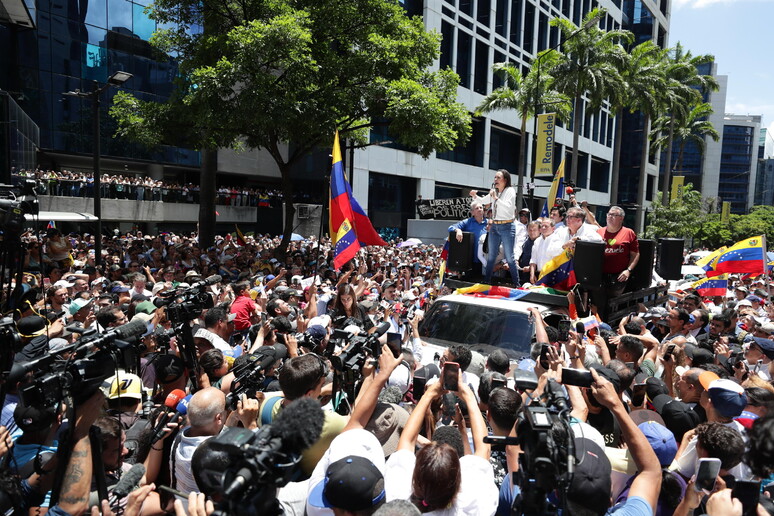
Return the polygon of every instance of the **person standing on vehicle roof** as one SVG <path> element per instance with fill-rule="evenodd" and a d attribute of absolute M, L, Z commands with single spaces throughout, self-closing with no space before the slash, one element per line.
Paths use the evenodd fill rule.
<path fill-rule="evenodd" d="M 633 230 L 623 226 L 624 210 L 617 206 L 612 206 L 607 213 L 607 226 L 597 229 L 598 235 L 604 240 L 605 244 L 603 267 L 603 288 L 592 291 L 592 302 L 596 305 L 598 313 L 605 319 L 608 299 L 618 296 L 622 294 L 640 257 L 638 237 Z"/>
<path fill-rule="evenodd" d="M 485 282 L 490 283 L 499 248 L 501 244 L 504 252 L 514 286 L 520 286 L 518 270 L 513 253 L 516 235 L 515 220 L 515 209 L 516 193 L 511 184 L 511 176 L 507 170 L 501 169 L 495 173 L 493 187 L 487 195 L 480 198 L 475 190 L 471 190 L 470 196 L 483 204 L 491 204 L 493 215 L 489 227 L 489 241 L 488 245 L 489 251 L 485 274 Z"/>
<path fill-rule="evenodd" d="M 448 232 L 454 231 L 457 242 L 462 242 L 463 236 L 463 232 L 468 232 L 472 233 L 474 246 L 472 250 L 473 256 L 473 270 L 465 275 L 465 279 L 478 280 L 483 277 L 484 265 L 479 259 L 476 250 L 481 235 L 486 233 L 488 222 L 484 214 L 484 209 L 482 203 L 478 201 L 472 201 L 470 211 L 472 216 L 448 227 Z"/>

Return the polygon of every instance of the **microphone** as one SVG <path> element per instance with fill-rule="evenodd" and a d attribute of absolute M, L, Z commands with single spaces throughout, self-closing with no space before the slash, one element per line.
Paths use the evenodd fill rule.
<path fill-rule="evenodd" d="M 204 279 L 191 285 L 190 289 L 193 290 L 216 284 L 222 282 L 222 276 L 215 274 Z"/>
<path fill-rule="evenodd" d="M 261 432 L 268 430 L 268 437 L 263 443 L 263 449 L 255 458 L 256 464 L 276 464 L 290 462 L 289 460 L 282 461 L 278 460 L 277 454 L 288 456 L 299 455 L 317 441 L 321 435 L 324 421 L 324 414 L 318 402 L 309 398 L 300 398 L 289 405 L 281 411 L 277 419 L 268 427 L 263 427 Z M 240 469 L 231 483 L 224 491 L 224 498 L 228 499 L 234 496 L 238 496 L 253 481 L 253 472 L 247 467 Z"/>
<path fill-rule="evenodd" d="M 126 473 L 124 473 L 113 489 L 112 494 L 119 500 L 125 497 L 138 486 L 146 471 L 146 469 L 144 465 L 140 463 L 133 465 Z"/>
<path fill-rule="evenodd" d="M 185 399 L 185 392 L 179 388 L 169 393 L 164 403 L 165 411 L 157 424 L 154 428 L 151 440 L 151 444 L 154 444 L 160 440 L 163 436 L 167 423 L 171 420 L 177 419 L 178 414 L 169 412 L 170 409 L 175 409 L 181 401 Z"/>
<path fill-rule="evenodd" d="M 378 325 L 372 335 L 376 337 L 376 338 L 380 337 L 386 333 L 391 327 L 391 326 L 390 322 L 384 321 L 386 322 L 382 322 L 379 326 Z"/>
<path fill-rule="evenodd" d="M 117 327 L 112 331 L 108 333 L 115 333 L 116 339 L 121 340 L 143 335 L 147 330 L 147 322 L 137 319 Z"/>
<path fill-rule="evenodd" d="M 576 331 L 579 335 L 584 336 L 586 332 L 584 323 L 580 321 L 577 321 L 575 327 Z"/>
<path fill-rule="evenodd" d="M 557 381 L 553 379 L 549 379 L 547 385 L 546 383 L 546 388 L 551 397 L 553 398 L 554 402 L 561 412 L 568 409 L 567 401 L 567 397 L 561 385 Z"/>

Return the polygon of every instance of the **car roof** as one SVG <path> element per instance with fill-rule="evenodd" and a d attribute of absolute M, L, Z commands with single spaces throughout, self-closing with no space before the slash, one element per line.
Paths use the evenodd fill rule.
<path fill-rule="evenodd" d="M 478 297 L 467 295 L 457 294 L 453 294 L 439 298 L 439 301 L 447 301 L 464 304 L 491 307 L 511 311 L 522 312 L 526 312 L 528 308 L 537 307 L 541 313 L 551 311 L 551 307 L 535 303 L 531 303 L 515 300 L 502 299 L 487 297 Z"/>

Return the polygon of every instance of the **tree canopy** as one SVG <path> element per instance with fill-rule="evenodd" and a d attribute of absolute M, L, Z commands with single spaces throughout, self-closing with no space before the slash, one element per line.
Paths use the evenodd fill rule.
<path fill-rule="evenodd" d="M 282 174 L 286 221 L 282 250 L 289 241 L 293 217 L 291 167 L 312 150 L 331 147 L 335 130 L 358 145 L 367 145 L 370 127 L 386 124 L 391 140 L 414 149 L 424 157 L 465 142 L 470 134 L 470 113 L 455 99 L 459 77 L 450 70 L 428 71 L 439 54 L 440 35 L 425 30 L 420 17 L 409 18 L 397 2 L 386 0 L 360 0 L 356 2 L 336 2 L 329 0 L 249 0 L 237 3 L 226 0 L 158 0 L 152 5 L 151 16 L 168 29 L 157 31 L 152 40 L 160 49 L 179 56 L 181 72 L 175 94 L 163 108 L 150 102 L 123 97 L 113 110 L 123 133 L 153 141 L 188 134 L 198 147 L 244 145 L 269 152 Z"/>

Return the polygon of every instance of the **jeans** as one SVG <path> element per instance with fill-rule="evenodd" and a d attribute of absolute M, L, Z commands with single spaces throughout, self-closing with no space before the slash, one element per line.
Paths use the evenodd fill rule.
<path fill-rule="evenodd" d="M 513 285 L 518 286 L 520 285 L 517 265 L 514 259 L 515 231 L 515 224 L 512 222 L 507 224 L 491 224 L 489 231 L 487 268 L 486 266 L 485 279 L 486 283 L 490 283 L 496 260 L 499 253 L 499 248 L 502 243 L 506 261 L 508 265 Z"/>

